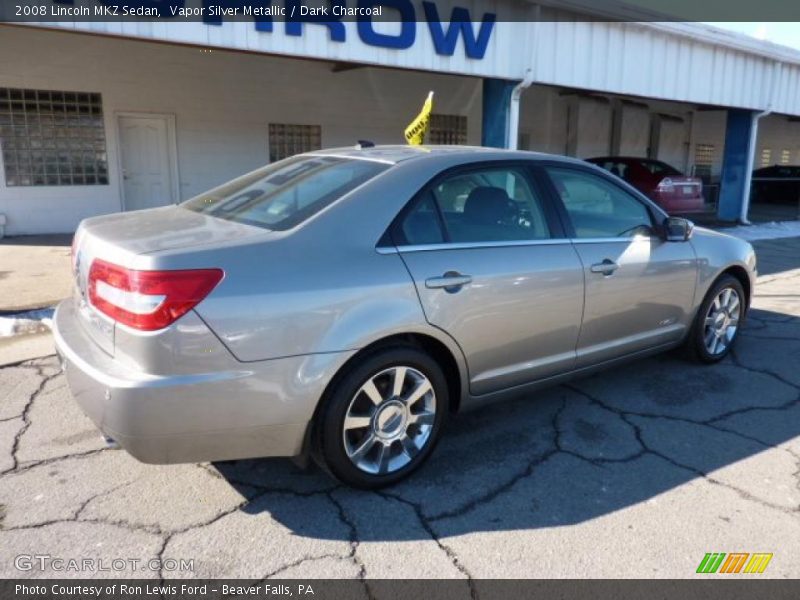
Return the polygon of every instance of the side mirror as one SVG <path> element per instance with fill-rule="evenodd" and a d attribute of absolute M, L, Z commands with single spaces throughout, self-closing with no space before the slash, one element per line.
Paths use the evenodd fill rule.
<path fill-rule="evenodd" d="M 690 239 L 693 233 L 694 225 L 690 220 L 678 217 L 667 217 L 663 223 L 663 228 L 666 240 L 672 242 L 684 242 Z"/>

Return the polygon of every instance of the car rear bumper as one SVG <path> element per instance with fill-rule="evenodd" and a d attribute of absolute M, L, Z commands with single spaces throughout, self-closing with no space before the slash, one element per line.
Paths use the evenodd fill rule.
<path fill-rule="evenodd" d="M 53 319 L 55 344 L 73 396 L 86 414 L 105 435 L 114 439 L 130 454 L 143 462 L 160 464 L 274 456 L 294 456 L 301 453 L 306 431 L 325 384 L 351 353 L 337 353 L 291 357 L 253 363 L 239 363 L 233 360 L 229 370 L 170 376 L 156 375 L 135 370 L 114 359 L 90 339 L 79 320 L 72 300 L 66 300 L 58 306 Z"/>
<path fill-rule="evenodd" d="M 667 212 L 671 214 L 676 213 L 690 213 L 703 212 L 706 210 L 705 201 L 702 196 L 691 196 L 685 197 L 672 194 L 666 194 L 654 193 L 652 197 L 657 204 Z"/>

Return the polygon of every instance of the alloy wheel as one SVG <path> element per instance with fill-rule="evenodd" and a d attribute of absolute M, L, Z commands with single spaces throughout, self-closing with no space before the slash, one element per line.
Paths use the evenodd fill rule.
<path fill-rule="evenodd" d="M 422 372 L 409 366 L 396 366 L 381 371 L 367 380 L 359 389 L 350 401 L 343 423 L 343 440 L 346 453 L 351 462 L 361 471 L 371 474 L 390 474 L 408 465 L 428 443 L 433 429 L 437 408 L 436 397 L 432 383 Z"/>
<path fill-rule="evenodd" d="M 706 350 L 713 356 L 724 353 L 730 346 L 734 339 L 737 332 L 741 315 L 741 302 L 738 292 L 729 286 L 719 292 L 710 306 L 705 319 L 703 337 Z"/>

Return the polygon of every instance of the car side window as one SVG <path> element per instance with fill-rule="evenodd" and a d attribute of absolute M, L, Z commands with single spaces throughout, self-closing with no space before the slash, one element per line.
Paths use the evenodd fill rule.
<path fill-rule="evenodd" d="M 445 241 L 433 195 L 428 190 L 402 221 L 399 228 L 400 238 L 397 243 L 401 245 L 419 245 L 443 243 Z"/>
<path fill-rule="evenodd" d="M 468 243 L 549 239 L 550 233 L 540 196 L 532 187 L 522 169 L 514 167 L 488 167 L 454 174 L 436 183 L 430 190 L 440 209 L 449 238 L 452 243 Z"/>
<path fill-rule="evenodd" d="M 547 167 L 546 170 L 551 179 L 571 221 L 577 238 L 596 238 L 648 236 L 653 232 L 651 216 L 646 206 L 631 194 L 602 177 L 582 170 L 558 167 Z"/>

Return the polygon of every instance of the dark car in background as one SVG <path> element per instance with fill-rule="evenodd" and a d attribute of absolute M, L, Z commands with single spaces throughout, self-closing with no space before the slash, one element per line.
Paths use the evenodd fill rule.
<path fill-rule="evenodd" d="M 775 165 L 754 170 L 752 174 L 752 202 L 759 202 L 778 203 L 785 204 L 797 204 L 800 200 L 800 166 L 794 165 Z"/>
<path fill-rule="evenodd" d="M 686 176 L 668 164 L 654 159 L 630 157 L 598 157 L 587 159 L 587 161 L 599 166 L 622 179 L 649 197 L 668 213 L 692 213 L 705 211 L 702 182 L 700 178 Z"/>

